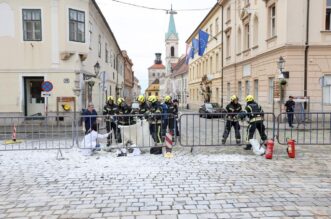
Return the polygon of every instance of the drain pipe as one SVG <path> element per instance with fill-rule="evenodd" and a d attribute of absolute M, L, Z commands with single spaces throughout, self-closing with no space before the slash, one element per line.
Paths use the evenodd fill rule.
<path fill-rule="evenodd" d="M 306 40 L 305 44 L 304 59 L 304 97 L 307 97 L 307 86 L 308 68 L 308 59 L 309 41 L 309 20 L 310 4 L 310 0 L 307 0 L 307 7 L 306 24 Z M 307 109 L 307 104 L 305 101 L 304 108 Z"/>
<path fill-rule="evenodd" d="M 224 69 L 223 71 L 224 63 L 224 24 L 223 26 L 224 20 L 224 7 L 222 4 L 222 26 L 221 24 L 222 32 L 222 38 L 221 36 L 222 42 L 222 52 L 221 50 L 222 54 L 221 67 L 221 75 L 222 79 L 221 90 L 222 95 L 221 96 L 221 106 L 223 109 L 224 105 L 223 106 L 224 102 Z"/>

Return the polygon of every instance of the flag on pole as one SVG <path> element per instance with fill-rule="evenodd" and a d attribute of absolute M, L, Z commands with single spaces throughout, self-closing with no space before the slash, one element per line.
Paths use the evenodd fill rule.
<path fill-rule="evenodd" d="M 205 50 L 205 49 L 207 46 L 208 39 L 209 35 L 208 33 L 201 30 L 199 32 L 199 50 L 198 52 L 199 56 L 202 56 Z"/>
<path fill-rule="evenodd" d="M 189 62 L 189 60 L 191 56 L 191 49 L 192 49 L 191 45 L 187 44 L 186 45 L 186 64 L 190 63 Z"/>
<path fill-rule="evenodd" d="M 194 52 L 199 50 L 199 40 L 194 38 L 192 40 L 192 47 L 194 48 Z"/>

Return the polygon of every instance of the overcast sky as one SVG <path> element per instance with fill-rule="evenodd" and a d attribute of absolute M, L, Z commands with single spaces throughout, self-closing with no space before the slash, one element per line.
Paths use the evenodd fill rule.
<path fill-rule="evenodd" d="M 142 93 L 147 88 L 148 82 L 148 72 L 147 68 L 153 64 L 156 52 L 161 52 L 163 63 L 165 63 L 165 34 L 168 29 L 169 15 L 162 11 L 149 10 L 125 5 L 109 0 L 96 0 L 108 22 L 118 42 L 121 49 L 127 51 L 134 64 L 133 68 L 135 75 L 140 81 L 142 88 Z M 179 54 L 185 54 L 185 42 L 207 14 L 210 10 L 203 10 L 201 11 L 180 11 L 174 16 L 175 20 L 176 29 L 179 35 Z M 170 9 L 172 3 L 174 10 L 183 9 L 212 8 L 217 1 L 215 0 L 122 0 L 120 1 L 158 8 Z"/>

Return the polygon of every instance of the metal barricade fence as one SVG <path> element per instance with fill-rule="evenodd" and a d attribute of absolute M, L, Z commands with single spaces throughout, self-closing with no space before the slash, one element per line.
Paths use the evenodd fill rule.
<path fill-rule="evenodd" d="M 92 137 L 89 133 L 89 130 L 95 121 L 96 123 L 96 130 L 100 135 L 97 143 L 100 143 L 102 147 L 107 150 L 123 148 L 149 148 L 155 146 L 165 146 L 165 140 L 166 136 L 169 132 L 169 130 L 174 129 L 173 134 L 173 146 L 175 145 L 177 132 L 176 127 L 177 123 L 177 119 L 170 114 L 128 114 L 124 115 L 114 115 L 110 116 L 106 115 L 86 116 L 81 116 L 81 118 L 76 121 L 76 142 L 78 147 L 82 149 L 89 149 L 95 147 L 94 143 L 91 145 Z M 160 122 L 156 122 L 155 118 L 159 116 Z M 111 130 L 112 134 L 108 134 Z M 82 123 L 79 121 L 85 121 Z"/>
<path fill-rule="evenodd" d="M 282 113 L 278 115 L 277 119 L 278 123 L 277 130 L 277 137 L 278 143 L 282 145 L 286 145 L 288 139 L 294 139 L 298 145 L 331 145 L 331 112 L 321 112 L 301 113 Z M 293 122 L 294 127 L 293 128 L 289 126 L 288 122 L 285 121 L 289 119 L 284 119 L 292 115 L 293 118 L 302 118 L 300 119 L 294 119 Z"/>
<path fill-rule="evenodd" d="M 235 129 L 232 125 L 231 128 L 224 144 L 222 142 L 223 137 L 226 126 L 227 120 L 227 116 L 234 116 L 237 114 L 229 113 L 215 113 L 211 114 L 191 113 L 186 113 L 181 115 L 179 119 L 180 129 L 180 138 L 179 142 L 181 146 L 187 147 L 202 146 L 227 146 L 242 145 L 247 143 L 247 129 L 249 125 L 247 118 L 243 119 L 237 118 L 240 126 L 239 130 L 240 136 L 240 142 L 237 142 L 235 131 Z M 269 140 L 270 139 L 274 139 L 275 135 L 275 117 L 273 113 L 264 112 L 262 117 L 265 128 L 265 132 Z M 257 128 L 254 134 L 254 138 L 257 138 L 258 129 Z"/>
<path fill-rule="evenodd" d="M 58 117 L 54 116 L 40 117 L 35 116 L 31 117 L 0 117 L 0 151 L 29 150 L 48 150 L 69 149 L 74 146 L 74 136 L 73 121 L 72 117 L 63 117 L 63 121 L 58 123 Z"/>

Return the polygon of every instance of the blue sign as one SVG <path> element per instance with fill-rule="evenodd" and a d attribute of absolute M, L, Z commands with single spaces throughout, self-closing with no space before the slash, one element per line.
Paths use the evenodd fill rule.
<path fill-rule="evenodd" d="M 49 81 L 44 81 L 41 86 L 42 90 L 48 92 L 50 92 L 53 88 L 53 84 Z"/>

